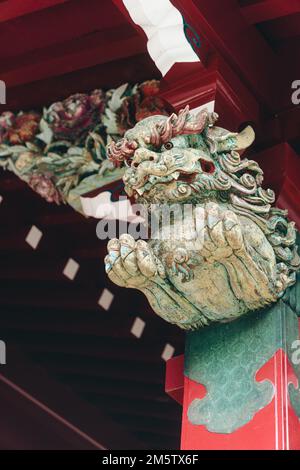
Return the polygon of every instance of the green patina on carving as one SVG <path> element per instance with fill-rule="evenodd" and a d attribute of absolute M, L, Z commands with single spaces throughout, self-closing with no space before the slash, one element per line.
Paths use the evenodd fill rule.
<path fill-rule="evenodd" d="M 193 424 L 206 426 L 209 431 L 220 433 L 231 433 L 249 422 L 258 411 L 270 403 L 274 396 L 274 385 L 268 381 L 257 382 L 255 378 L 257 371 L 281 348 L 286 352 L 297 376 L 300 381 L 300 366 L 292 363 L 293 345 L 294 341 L 298 339 L 298 319 L 291 307 L 289 295 L 293 298 L 295 292 L 291 291 L 287 294 L 285 299 L 263 311 L 253 312 L 231 323 L 214 325 L 212 327 L 188 333 L 187 337 L 185 359 L 185 374 L 191 379 L 206 386 L 207 394 L 203 399 L 195 399 L 191 404 L 188 411 L 188 418 Z M 289 387 L 290 401 L 296 413 L 300 418 L 300 390 L 290 383 Z M 300 280 L 294 290 L 299 290 Z"/>
<path fill-rule="evenodd" d="M 239 318 L 250 311 L 259 310 L 275 303 L 296 280 L 296 273 L 300 266 L 300 260 L 297 252 L 295 224 L 287 219 L 287 211 L 272 207 L 276 197 L 273 191 L 262 187 L 263 173 L 257 162 L 241 157 L 240 151 L 250 146 L 254 139 L 254 130 L 249 126 L 238 134 L 216 126 L 217 115 L 204 109 L 194 116 L 187 107 L 178 113 L 170 116 L 152 116 L 141 121 L 125 133 L 124 138 L 108 145 L 107 152 L 109 159 L 118 165 L 125 163 L 126 167 L 123 178 L 126 192 L 131 199 L 142 205 L 148 210 L 151 233 L 149 241 L 137 240 L 130 234 L 122 234 L 119 239 L 114 238 L 108 242 L 108 254 L 105 260 L 107 274 L 111 280 L 120 286 L 139 289 L 146 295 L 154 311 L 167 321 L 185 329 L 197 329 L 215 322 L 226 322 Z M 164 216 L 165 211 L 169 216 L 168 221 Z M 175 205 L 179 218 L 174 214 Z"/>

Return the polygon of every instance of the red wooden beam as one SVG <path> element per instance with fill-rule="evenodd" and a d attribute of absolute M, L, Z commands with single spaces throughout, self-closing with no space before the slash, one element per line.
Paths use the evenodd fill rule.
<path fill-rule="evenodd" d="M 259 130 L 261 134 L 257 136 L 260 144 L 271 146 L 278 143 L 283 142 L 294 144 L 300 142 L 299 124 L 300 120 L 300 107 L 296 105 L 290 105 L 289 108 L 284 109 L 268 120 L 262 123 L 262 125 Z M 291 101 L 291 93 L 292 89 L 291 89 L 289 98 Z M 288 98 L 288 92 L 287 94 L 286 101 Z"/>
<path fill-rule="evenodd" d="M 16 0 L 3 1 L 0 5 L 0 22 L 3 22 L 41 10 L 52 7 L 58 4 L 66 3 L 71 0 L 69 0 Z"/>
<path fill-rule="evenodd" d="M 117 7 L 124 17 L 126 21 L 132 25 L 144 40 L 146 45 L 147 39 L 146 35 L 142 28 L 135 23 L 132 19 L 128 11 L 123 2 L 123 0 L 112 0 L 116 7 Z"/>
<path fill-rule="evenodd" d="M 248 23 L 235 0 L 227 0 L 226 4 L 221 6 L 219 0 L 202 1 L 198 0 L 173 0 L 174 5 L 178 8 L 190 25 L 199 32 L 201 38 L 203 36 L 241 78 L 254 94 L 258 98 L 272 110 L 277 108 L 280 85 L 284 72 L 279 69 L 276 55 L 254 26 Z"/>
<path fill-rule="evenodd" d="M 259 120 L 259 107 L 257 102 L 244 84 L 237 75 L 220 56 L 211 58 L 210 62 L 206 69 L 200 68 L 198 63 L 194 64 L 175 64 L 162 81 L 162 89 L 161 96 L 169 102 L 177 111 L 184 107 L 188 104 L 191 109 L 204 105 L 211 101 L 215 101 L 215 110 L 220 116 L 219 124 L 229 129 L 237 130 L 242 123 L 251 121 L 258 124 Z M 175 79 L 182 76 L 180 80 Z"/>
<path fill-rule="evenodd" d="M 300 0 L 265 0 L 261 1 L 257 1 L 248 5 L 243 6 L 241 9 L 242 13 L 250 24 L 254 24 L 267 21 L 273 20 L 277 18 L 294 14 L 300 12 Z"/>
<path fill-rule="evenodd" d="M 73 0 L 63 4 L 59 4 L 49 10 L 40 11 L 28 16 L 10 21 L 1 25 L 1 42 L 2 46 L 0 51 L 1 65 L 0 71 L 5 67 L 3 59 L 8 58 L 12 58 L 13 63 L 18 64 L 20 56 L 32 51 L 39 53 L 42 49 L 55 44 L 60 46 L 73 39 L 84 37 L 94 32 L 105 31 L 108 35 L 110 30 L 113 31 L 115 40 L 119 39 L 122 40 L 122 26 L 126 26 L 127 30 L 134 33 L 134 29 L 125 21 L 124 17 L 114 5 L 108 0 L 89 0 L 88 5 L 81 0 Z M 118 32 L 120 27 L 120 39 Z M 106 46 L 109 51 L 109 44 Z"/>
<path fill-rule="evenodd" d="M 283 130 L 284 140 L 288 141 L 299 140 L 300 138 L 299 126 L 300 120 L 300 109 L 299 105 L 297 106 L 295 105 L 288 110 L 282 111 L 279 116 L 281 121 Z"/>
<path fill-rule="evenodd" d="M 7 86 L 11 87 L 73 72 L 85 68 L 94 66 L 98 64 L 102 64 L 134 55 L 144 52 L 143 44 L 139 41 L 138 37 L 134 31 L 128 31 L 127 24 L 114 30 L 110 30 L 106 32 L 98 32 L 79 39 L 75 39 L 59 46 L 55 45 L 40 51 L 35 51 L 22 57 L 15 59 L 11 59 L 2 64 L 2 70 L 0 73 L 1 80 L 4 80 Z"/>
<path fill-rule="evenodd" d="M 295 38 L 299 37 L 300 33 L 300 12 L 299 12 L 291 16 L 286 16 L 267 23 L 264 26 L 264 33 L 269 37 L 278 42 L 284 40 L 291 38 Z"/>
<path fill-rule="evenodd" d="M 141 82 L 150 78 L 159 78 L 159 72 L 147 53 L 142 54 L 134 55 L 102 64 L 97 64 L 91 67 L 78 69 L 66 74 L 49 77 L 30 83 L 25 83 L 15 87 L 9 87 L 7 91 L 7 104 L 0 107 L 3 112 L 5 109 L 13 110 L 41 108 L 48 105 L 55 101 L 68 97 L 70 94 L 78 92 L 87 92 L 96 88 L 102 88 L 106 89 L 113 88 L 127 82 L 132 83 Z"/>

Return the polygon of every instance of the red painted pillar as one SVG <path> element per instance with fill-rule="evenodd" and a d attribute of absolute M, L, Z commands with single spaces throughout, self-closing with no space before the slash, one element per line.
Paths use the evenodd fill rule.
<path fill-rule="evenodd" d="M 166 391 L 172 396 L 172 384 L 177 384 L 177 395 L 181 384 L 183 393 L 183 407 L 181 441 L 182 450 L 300 450 L 300 364 L 299 320 L 296 315 L 296 300 L 300 290 L 299 284 L 292 289 L 290 295 L 295 296 L 293 300 L 281 301 L 266 311 L 251 314 L 230 324 L 218 325 L 187 334 L 184 368 L 182 358 L 175 358 L 170 361 L 167 367 Z"/>
<path fill-rule="evenodd" d="M 283 351 L 278 351 L 256 375 L 257 381 L 269 379 L 274 386 L 274 397 L 271 403 L 257 412 L 251 421 L 239 429 L 228 434 L 210 432 L 203 426 L 193 425 L 188 418 L 188 410 L 190 405 L 195 398 L 204 398 L 207 392 L 205 387 L 186 377 L 184 379 L 184 394 L 181 445 L 181 449 L 186 450 L 281 450 L 300 450 L 300 421 L 291 405 L 288 394 L 288 384 L 293 383 L 296 387 L 298 382 L 286 355 Z"/>

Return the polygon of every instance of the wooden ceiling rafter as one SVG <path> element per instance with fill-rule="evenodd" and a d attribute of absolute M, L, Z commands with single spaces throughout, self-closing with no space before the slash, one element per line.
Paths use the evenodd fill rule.
<path fill-rule="evenodd" d="M 249 24 L 255 24 L 263 22 L 269 21 L 298 13 L 300 13 L 300 0 L 257 0 L 251 3 L 242 4 L 241 9 L 242 13 L 245 17 Z"/>
<path fill-rule="evenodd" d="M 5 22 L 9 20 L 21 17 L 44 9 L 51 8 L 55 5 L 65 3 L 72 0 L 18 0 L 3 0 L 0 4 L 0 23 Z"/>

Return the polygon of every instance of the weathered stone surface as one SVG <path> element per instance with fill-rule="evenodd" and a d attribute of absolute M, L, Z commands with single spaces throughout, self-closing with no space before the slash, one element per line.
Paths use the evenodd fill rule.
<path fill-rule="evenodd" d="M 164 116 L 154 116 L 143 120 L 125 134 L 124 139 L 108 147 L 108 157 L 119 164 L 125 162 L 127 167 L 123 178 L 127 194 L 137 202 L 145 205 L 149 211 L 150 228 L 156 224 L 149 241 L 135 240 L 129 233 L 109 242 L 106 260 L 106 270 L 111 280 L 120 286 L 139 289 L 146 295 L 155 312 L 168 321 L 186 329 L 195 329 L 213 322 L 228 322 L 252 310 L 260 309 L 272 304 L 282 297 L 287 288 L 295 283 L 296 273 L 300 265 L 296 244 L 296 232 L 293 222 L 288 221 L 286 211 L 272 207 L 275 197 L 273 191 L 262 189 L 263 173 L 256 162 L 240 156 L 239 152 L 249 146 L 254 140 L 254 131 L 248 126 L 240 135 L 215 126 L 217 115 L 202 111 L 196 116 L 190 114 L 187 108 L 168 118 Z M 165 216 L 168 208 L 172 213 L 168 220 Z"/>

